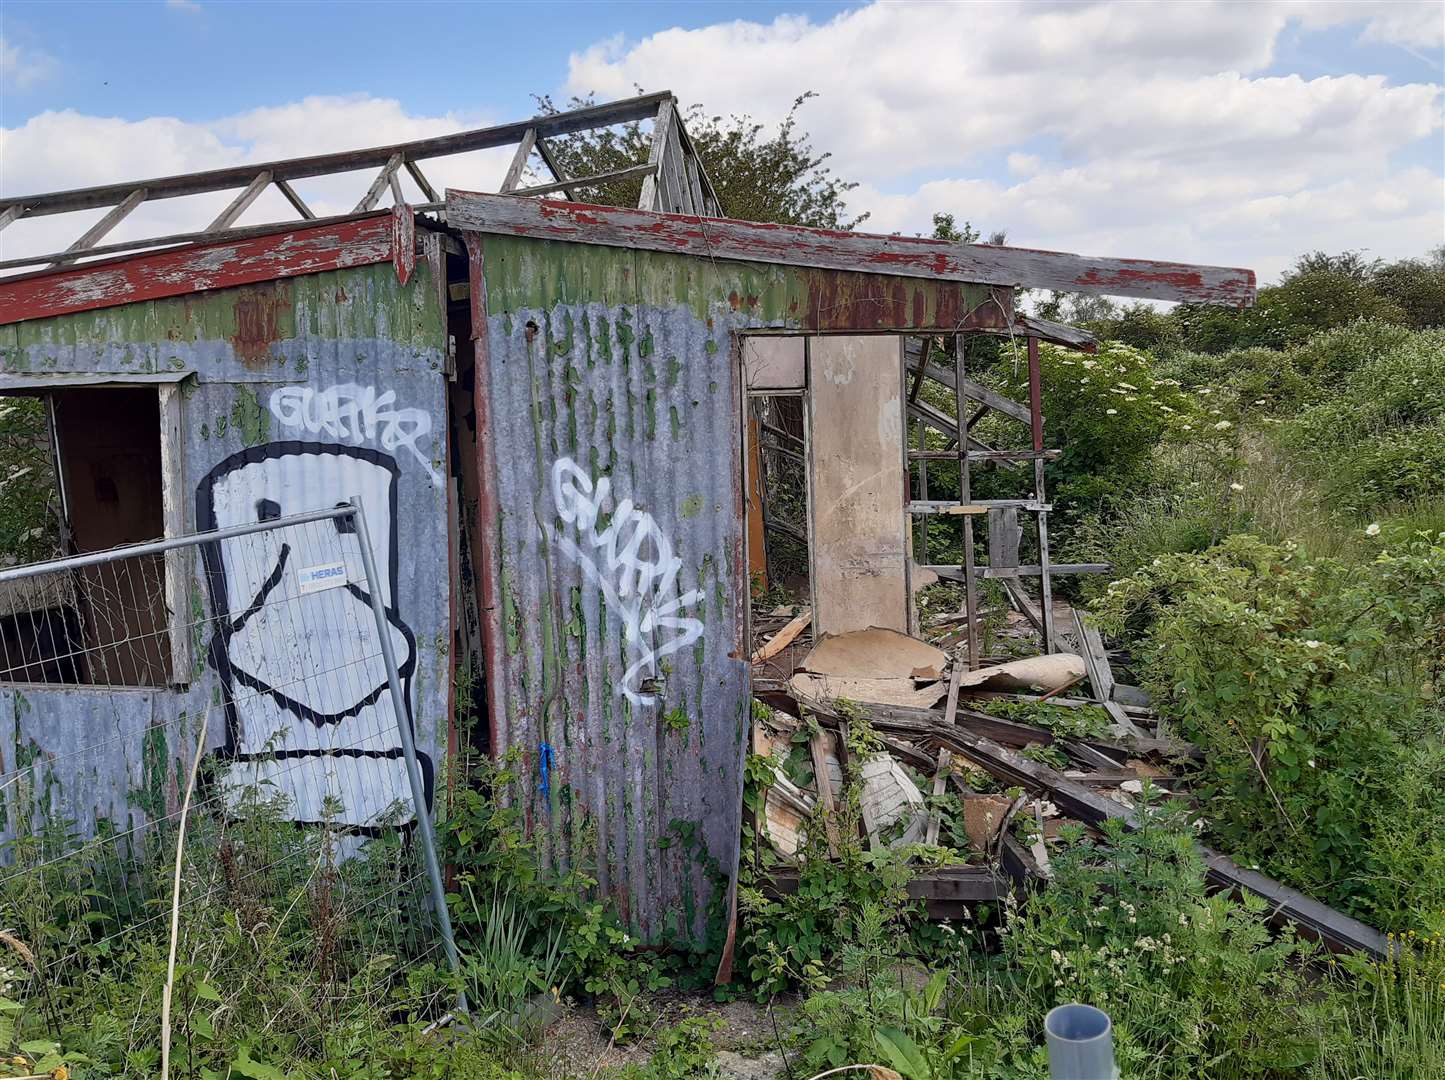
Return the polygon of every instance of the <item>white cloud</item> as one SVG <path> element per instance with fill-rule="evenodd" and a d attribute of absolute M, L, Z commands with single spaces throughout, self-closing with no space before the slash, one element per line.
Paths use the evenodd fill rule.
<path fill-rule="evenodd" d="M 397 101 L 362 95 L 314 97 L 201 123 L 157 116 L 136 121 L 84 115 L 71 110 L 43 112 L 11 130 L 0 128 L 0 193 L 18 195 L 175 174 L 423 138 L 495 122 L 489 118 L 461 115 L 419 116 L 408 113 Z M 204 228 L 228 203 L 234 191 L 145 202 L 101 241 L 106 243 Z M 0 257 L 9 258 L 63 249 L 104 213 L 98 211 L 22 219 L 0 234 Z M 513 150 L 503 148 L 421 163 L 424 173 L 438 192 L 447 186 L 496 190 Z M 374 170 L 298 181 L 293 186 L 319 216 L 349 212 L 365 192 Z M 290 220 L 297 214 L 273 187 L 254 203 L 238 223 Z M 402 177 L 404 193 L 413 203 L 425 200 L 409 177 Z M 390 205 L 389 192 L 378 205 Z"/>
<path fill-rule="evenodd" d="M 202 5 L 196 0 L 166 0 L 166 5 L 169 9 L 191 14 L 199 13 L 203 10 Z"/>
<path fill-rule="evenodd" d="M 50 77 L 59 67 L 54 58 L 42 50 L 20 46 L 0 34 L 0 86 L 10 86 L 20 90 L 26 90 Z"/>
<path fill-rule="evenodd" d="M 1413 48 L 1438 48 L 1445 43 L 1445 7 L 1434 0 L 1395 0 L 1389 3 L 1378 0 L 1336 0 L 1332 3 L 1321 3 L 1302 0 L 1292 10 L 1307 27 L 1328 26 L 1363 22 L 1360 39 Z"/>
<path fill-rule="evenodd" d="M 616 36 L 571 56 L 565 92 L 630 97 L 636 86 L 673 89 L 683 100 L 776 122 L 802 89 L 822 92 L 801 116 L 818 149 L 831 150 L 837 174 L 861 182 L 849 204 L 872 213 L 868 229 L 924 233 L 934 211 L 949 211 L 986 231 L 1006 227 L 1013 243 L 1066 250 L 1251 266 L 1267 281 L 1305 250 L 1358 248 L 1388 258 L 1421 253 L 1444 233 L 1439 172 L 1412 164 L 1424 139 L 1443 157 L 1440 85 L 1397 85 L 1370 71 L 1314 79 L 1261 74 L 1276 61 L 1276 45 L 1289 25 L 1353 27 L 1362 38 L 1427 49 L 1441 39 L 1437 5 L 1296 2 L 1127 4 L 998 1 L 972 4 L 877 4 L 818 22 L 801 15 L 662 31 L 632 43 Z M 494 121 L 480 116 L 412 114 L 395 100 L 360 95 L 310 97 L 201 123 L 157 116 L 133 121 L 53 110 L 0 133 L 0 191 L 16 195 L 420 138 Z M 230 197 L 226 193 L 143 204 L 107 240 L 204 227 Z M 23 220 L 0 235 L 0 254 L 6 257 L 64 247 L 102 212 Z M 423 166 L 435 187 L 495 189 L 511 154 L 507 148 Z M 318 214 L 348 212 L 371 180 L 360 173 L 296 184 Z M 290 207 L 273 189 L 241 221 L 290 219 Z M 35 55 L 0 43 L 7 84 L 33 69 Z"/>
<path fill-rule="evenodd" d="M 1426 138 L 1441 141 L 1441 86 L 1396 84 L 1369 72 L 1328 77 L 1266 76 L 1282 34 L 1296 20 L 1306 30 L 1355 25 L 1361 37 L 1415 47 L 1440 41 L 1438 4 L 1390 3 L 1031 3 L 1002 1 L 985 4 L 875 4 L 819 22 L 791 14 L 764 24 L 740 20 L 691 30 L 671 29 L 629 43 L 617 37 L 571 56 L 567 90 L 605 96 L 670 86 L 682 99 L 776 123 L 801 89 L 818 90 L 822 98 L 804 108 L 803 124 L 842 177 L 862 181 L 849 206 L 874 213 L 866 228 L 926 232 L 932 211 L 948 210 L 986 230 L 1006 226 L 1014 243 L 1081 251 L 1250 265 L 1268 279 L 1306 249 L 1363 247 L 1386 258 L 1418 253 L 1443 231 L 1439 178 L 1424 170 L 1394 168 L 1392 158 Z M 912 184 L 918 170 L 957 178 Z"/>

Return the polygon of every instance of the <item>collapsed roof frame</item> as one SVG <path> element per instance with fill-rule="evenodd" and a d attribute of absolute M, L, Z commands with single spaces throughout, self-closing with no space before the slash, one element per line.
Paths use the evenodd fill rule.
<path fill-rule="evenodd" d="M 519 195 L 540 195 L 559 191 L 574 200 L 577 191 L 625 179 L 642 178 L 641 206 L 652 210 L 721 216 L 722 208 L 706 169 L 696 154 L 673 95 L 664 91 L 495 126 L 382 146 L 31 195 L 0 198 L 0 231 L 19 220 L 105 208 L 109 211 L 64 250 L 0 261 L 0 270 L 44 264 L 55 267 L 95 256 L 257 235 L 280 227 L 342 220 L 374 210 L 388 189 L 396 206 L 405 203 L 399 176 L 404 168 L 428 201 L 413 209 L 437 211 L 445 207 L 418 162 L 515 144 L 516 150 L 499 191 Z M 547 139 L 647 119 L 654 121 L 648 161 L 600 175 L 567 177 Z M 104 245 L 99 242 L 141 204 L 158 200 L 238 189 L 235 197 L 205 229 Z M 350 214 L 319 218 L 292 187 L 293 181 L 372 168 L 379 170 Z M 236 228 L 235 221 L 272 185 L 278 189 L 300 216 L 295 220 Z M 553 182 L 526 188 L 517 186 L 534 151 L 553 178 Z"/>

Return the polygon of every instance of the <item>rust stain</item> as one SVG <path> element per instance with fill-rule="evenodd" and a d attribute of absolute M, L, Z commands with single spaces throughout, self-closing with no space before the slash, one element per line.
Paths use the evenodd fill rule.
<path fill-rule="evenodd" d="M 990 289 L 991 300 L 970 307 L 970 294 L 977 294 L 955 282 L 889 277 L 870 273 L 811 269 L 799 269 L 798 273 L 804 282 L 804 305 L 800 314 L 795 303 L 789 312 L 798 316 L 801 329 L 826 332 L 871 331 L 900 331 L 914 329 L 970 330 L 1003 329 L 1008 325 L 1012 310 L 1012 290 L 1002 286 Z"/>
<path fill-rule="evenodd" d="M 238 356 L 247 370 L 263 369 L 271 360 L 271 346 L 281 338 L 277 315 L 279 309 L 290 308 L 289 289 L 241 289 L 233 305 L 236 331 L 231 340 Z"/>

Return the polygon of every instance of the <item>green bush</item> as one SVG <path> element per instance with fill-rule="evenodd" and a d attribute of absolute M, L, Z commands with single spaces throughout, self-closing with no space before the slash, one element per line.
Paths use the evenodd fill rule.
<path fill-rule="evenodd" d="M 1236 535 L 1202 555 L 1168 555 L 1111 586 L 1098 606 L 1107 630 L 1137 639 L 1148 685 L 1166 716 L 1205 752 L 1197 787 L 1214 835 L 1226 850 L 1343 909 L 1385 928 L 1416 928 L 1424 912 L 1445 906 L 1445 849 L 1438 842 L 1438 822 L 1445 819 L 1445 767 L 1440 706 L 1433 691 L 1445 666 L 1445 540 L 1420 537 L 1361 566 L 1325 559 L 1306 561 L 1294 550 Z"/>
<path fill-rule="evenodd" d="M 1103 842 L 1090 841 L 1074 826 L 1067 845 L 1052 856 L 1053 878 L 1050 887 L 1007 913 L 1002 943 L 1001 1004 L 1026 1023 L 1000 1027 L 1002 1056 L 1017 1068 L 1003 1075 L 1031 1075 L 1024 1066 L 1037 1060 L 1042 1018 L 1053 1006 L 1071 1001 L 1092 1004 L 1109 1012 L 1114 1024 L 1117 1058 L 1124 1076 L 1194 1078 L 1201 1075 L 1281 1076 L 1314 1060 L 1319 1041 L 1311 1019 L 1310 990 L 1298 964 L 1312 953 L 1289 935 L 1276 938 L 1265 924 L 1266 905 L 1255 898 L 1238 903 L 1204 894 L 1204 870 L 1187 813 L 1179 804 L 1158 804 L 1158 790 L 1147 786 L 1135 807 L 1140 829 L 1130 833 L 1117 819 L 1105 825 Z"/>
<path fill-rule="evenodd" d="M 1420 332 L 1387 344 L 1332 382 L 1329 395 L 1282 426 L 1281 441 L 1320 477 L 1328 501 L 1366 514 L 1393 502 L 1445 494 L 1445 359 L 1445 331 Z"/>

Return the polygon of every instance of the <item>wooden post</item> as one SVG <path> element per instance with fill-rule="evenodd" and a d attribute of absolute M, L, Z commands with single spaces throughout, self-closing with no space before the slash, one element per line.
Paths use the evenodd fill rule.
<path fill-rule="evenodd" d="M 1034 462 L 1035 480 L 1035 498 L 1041 507 L 1047 504 L 1044 473 L 1043 447 L 1043 420 L 1041 396 L 1041 374 L 1038 337 L 1030 336 L 1027 340 L 1030 406 L 1033 449 L 1036 455 Z M 1047 511 L 1041 508 L 1037 513 L 1037 531 L 1039 555 L 1041 601 L 1041 615 L 1043 626 L 1043 644 L 1045 653 L 1054 652 L 1054 625 L 1051 584 L 1051 569 L 1048 542 Z"/>
<path fill-rule="evenodd" d="M 960 500 L 965 506 L 971 503 L 971 488 L 969 454 L 964 388 L 966 373 L 966 337 L 962 334 L 955 334 L 955 398 L 957 439 L 959 454 Z M 979 665 L 978 631 L 977 620 L 978 611 L 974 543 L 973 515 L 967 513 L 963 518 L 963 543 L 965 590 L 966 636 L 969 670 L 976 670 Z"/>

